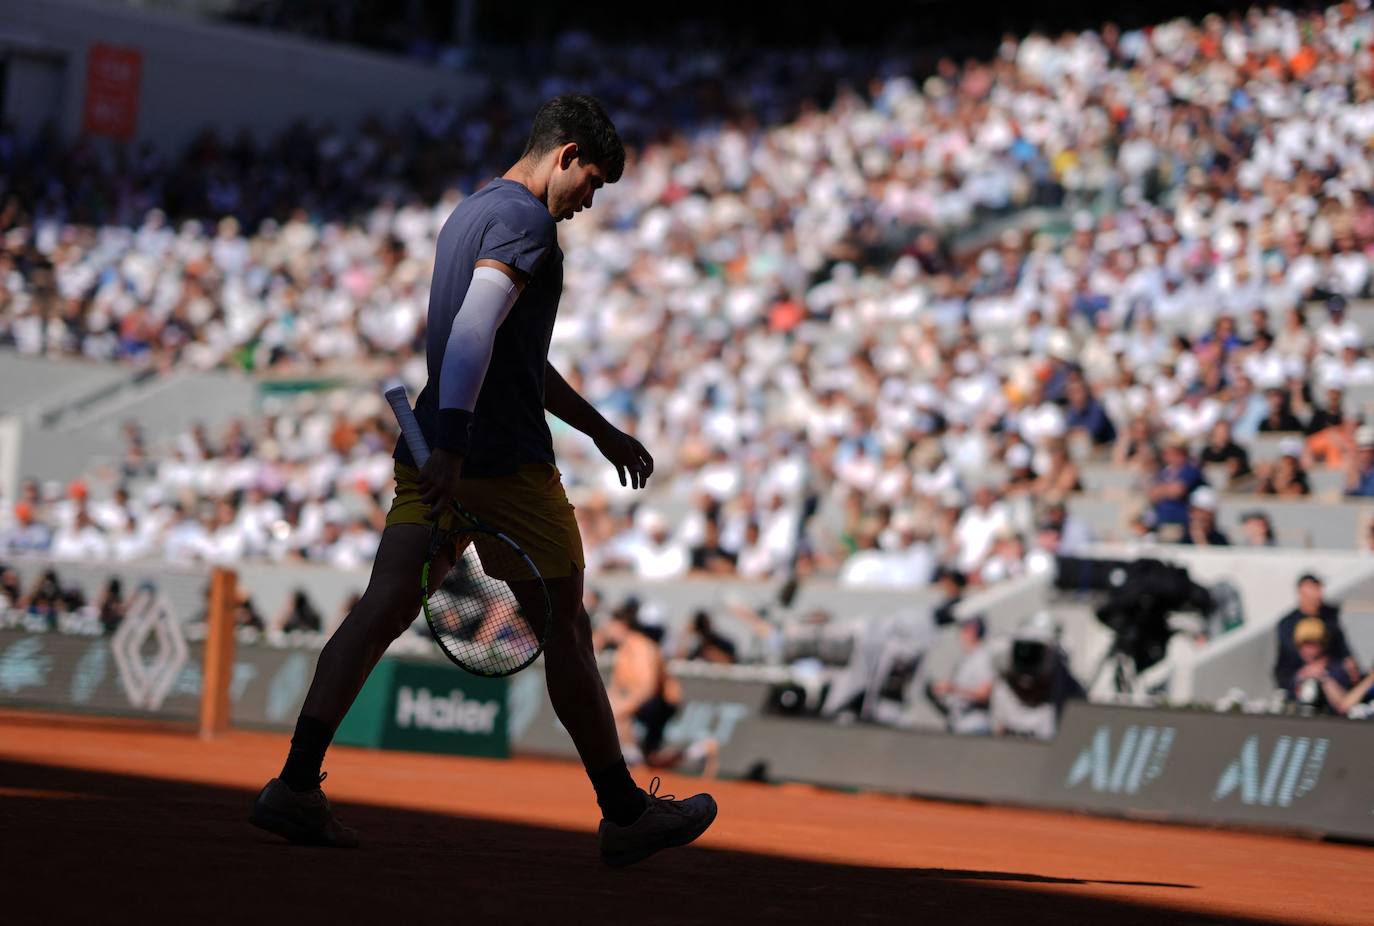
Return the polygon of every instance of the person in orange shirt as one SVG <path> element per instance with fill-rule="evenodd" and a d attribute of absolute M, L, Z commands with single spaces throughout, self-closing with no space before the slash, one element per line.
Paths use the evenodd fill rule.
<path fill-rule="evenodd" d="M 1360 421 L 1352 416 L 1347 416 L 1340 421 L 1307 437 L 1306 447 L 1307 459 L 1306 468 L 1310 470 L 1319 465 L 1328 470 L 1343 471 L 1347 469 L 1357 450 L 1356 432 Z"/>

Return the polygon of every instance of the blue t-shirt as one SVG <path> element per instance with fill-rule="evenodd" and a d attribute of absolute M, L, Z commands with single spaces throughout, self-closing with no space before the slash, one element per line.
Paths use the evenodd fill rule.
<path fill-rule="evenodd" d="M 467 292 L 477 260 L 494 259 L 525 273 L 530 279 L 496 334 L 491 361 L 476 403 L 469 449 L 462 466 L 465 478 L 513 474 L 522 463 L 554 463 L 552 443 L 544 408 L 547 355 L 562 289 L 563 256 L 557 240 L 555 219 L 527 187 L 516 181 L 497 178 L 458 205 L 439 232 L 429 301 L 426 346 L 428 380 L 416 403 L 416 415 L 428 444 L 434 447 L 439 398 L 439 374 L 452 325 Z M 394 459 L 413 466 L 414 461 L 403 441 L 398 441 Z"/>
<path fill-rule="evenodd" d="M 1155 480 L 1156 485 L 1178 482 L 1184 483 L 1185 491 L 1179 498 L 1156 501 L 1154 507 L 1155 524 L 1187 524 L 1189 513 L 1189 496 L 1194 489 L 1203 483 L 1200 470 L 1190 462 L 1177 467 L 1166 467 L 1160 470 Z"/>
<path fill-rule="evenodd" d="M 1359 473 L 1357 483 L 1346 491 L 1346 496 L 1361 497 L 1369 497 L 1374 496 L 1374 469 L 1370 470 L 1363 470 Z"/>

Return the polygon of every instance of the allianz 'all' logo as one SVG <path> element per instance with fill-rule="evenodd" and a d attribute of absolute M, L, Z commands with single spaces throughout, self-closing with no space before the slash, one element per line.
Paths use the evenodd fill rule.
<path fill-rule="evenodd" d="M 1222 801 L 1238 791 L 1242 803 L 1249 806 L 1288 807 L 1297 799 L 1312 791 L 1318 783 L 1330 746 L 1330 740 L 1326 738 L 1279 736 L 1275 741 L 1266 761 L 1262 761 L 1259 735 L 1252 735 L 1245 740 L 1237 757 L 1223 769 L 1213 792 L 1213 801 Z"/>
<path fill-rule="evenodd" d="M 1162 774 L 1176 736 L 1175 727 L 1129 724 L 1122 733 L 1120 741 L 1113 750 L 1111 726 L 1105 724 L 1098 727 L 1091 740 L 1074 761 L 1066 781 L 1066 787 L 1072 788 L 1087 780 L 1092 790 L 1099 793 L 1136 794 L 1146 784 Z"/>

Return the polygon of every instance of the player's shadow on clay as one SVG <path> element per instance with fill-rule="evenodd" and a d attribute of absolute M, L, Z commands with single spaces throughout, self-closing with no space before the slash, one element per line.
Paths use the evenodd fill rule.
<path fill-rule="evenodd" d="M 0 857 L 7 858 L 7 904 L 38 904 L 56 920 L 85 918 L 100 922 L 114 909 L 126 920 L 176 909 L 182 922 L 203 918 L 268 924 L 289 917 L 365 922 L 452 919 L 458 910 L 468 922 L 537 922 L 557 911 L 558 922 L 789 923 L 920 922 L 1110 923 L 1114 926 L 1173 924 L 1260 924 L 1256 919 L 1178 909 L 1163 898 L 1191 885 L 1077 879 L 1018 872 L 850 865 L 710 847 L 672 850 L 629 869 L 606 869 L 596 857 L 594 834 L 399 808 L 343 804 L 340 816 L 362 833 L 363 848 L 347 851 L 289 846 L 250 827 L 245 820 L 254 794 L 243 790 L 0 761 Z M 69 876 L 74 845 L 86 861 L 79 891 L 72 891 Z M 1134 887 L 1129 896 L 1094 894 L 1091 884 Z M 493 795 L 493 816 L 503 800 L 519 801 L 519 794 Z M 591 802 L 579 792 L 567 799 Z"/>
<path fill-rule="evenodd" d="M 1032 883 L 1078 885 L 1092 884 L 1183 889 L 1196 889 L 1198 885 L 1164 882 L 1086 879 L 1046 876 L 1037 874 L 993 871 L 918 868 L 920 869 L 902 869 L 913 876 L 926 878 L 941 879 L 985 881 L 1006 881 Z"/>

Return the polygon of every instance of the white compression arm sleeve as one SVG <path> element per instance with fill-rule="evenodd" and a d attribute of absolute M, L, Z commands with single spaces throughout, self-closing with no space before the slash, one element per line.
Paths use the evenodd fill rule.
<path fill-rule="evenodd" d="M 502 272 L 492 267 L 476 267 L 468 290 L 453 323 L 442 362 L 439 389 L 441 409 L 474 410 L 478 395 L 489 365 L 497 330 L 507 317 L 519 294 L 515 283 Z"/>

